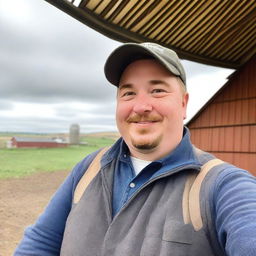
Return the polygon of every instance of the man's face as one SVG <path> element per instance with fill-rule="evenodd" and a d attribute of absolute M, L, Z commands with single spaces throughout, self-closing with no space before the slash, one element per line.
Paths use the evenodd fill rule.
<path fill-rule="evenodd" d="M 117 99 L 116 120 L 119 131 L 129 148 L 132 156 L 147 160 L 156 160 L 170 153 L 179 143 L 182 138 L 183 130 L 183 120 L 186 116 L 186 111 L 188 96 L 182 89 L 177 77 L 173 76 L 167 69 L 155 60 L 139 60 L 132 63 L 126 68 L 121 77 L 117 94 Z"/>

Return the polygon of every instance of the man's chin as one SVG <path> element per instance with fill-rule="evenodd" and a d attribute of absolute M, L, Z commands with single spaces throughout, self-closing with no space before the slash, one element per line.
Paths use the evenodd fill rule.
<path fill-rule="evenodd" d="M 158 140 L 152 141 L 138 141 L 132 140 L 132 144 L 136 149 L 143 150 L 151 150 L 157 147 L 159 143 L 159 141 Z"/>
<path fill-rule="evenodd" d="M 134 145 L 134 147 L 140 150 L 151 150 L 155 148 L 156 147 L 151 144 L 136 144 L 138 145 Z"/>

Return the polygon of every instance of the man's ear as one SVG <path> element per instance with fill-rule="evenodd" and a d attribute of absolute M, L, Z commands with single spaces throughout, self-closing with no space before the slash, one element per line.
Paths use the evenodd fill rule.
<path fill-rule="evenodd" d="M 187 115 L 187 107 L 189 99 L 189 94 L 187 93 L 185 93 L 183 97 L 182 105 L 183 109 L 183 120 L 186 119 Z"/>

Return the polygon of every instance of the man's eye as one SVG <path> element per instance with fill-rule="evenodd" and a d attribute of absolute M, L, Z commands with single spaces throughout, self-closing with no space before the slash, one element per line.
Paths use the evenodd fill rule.
<path fill-rule="evenodd" d="M 152 93 L 165 93 L 166 91 L 162 89 L 156 89 L 152 90 Z"/>
<path fill-rule="evenodd" d="M 131 91 L 126 91 L 128 92 L 124 92 L 122 95 L 122 97 L 131 96 L 135 94 L 135 93 Z"/>

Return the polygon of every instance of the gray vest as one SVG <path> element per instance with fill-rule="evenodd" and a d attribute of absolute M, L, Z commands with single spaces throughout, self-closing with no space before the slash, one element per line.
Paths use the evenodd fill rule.
<path fill-rule="evenodd" d="M 218 172 L 211 172 L 207 180 L 208 183 L 203 185 L 200 193 L 201 203 L 201 208 L 206 209 L 201 212 L 203 220 L 209 226 L 204 225 L 199 230 L 195 230 L 191 224 L 184 220 L 184 209 L 183 200 L 184 189 L 188 177 L 193 173 L 198 173 L 198 170 L 194 170 L 187 167 L 181 169 L 173 170 L 151 181 L 146 184 L 134 194 L 113 219 L 111 210 L 112 206 L 112 192 L 114 169 L 117 162 L 113 161 L 108 165 L 101 169 L 100 171 L 87 187 L 80 200 L 77 204 L 73 204 L 72 209 L 67 220 L 61 251 L 61 256 L 178 256 L 215 256 L 225 255 L 219 246 L 214 228 L 210 215 L 209 205 L 207 200 L 210 186 Z"/>

